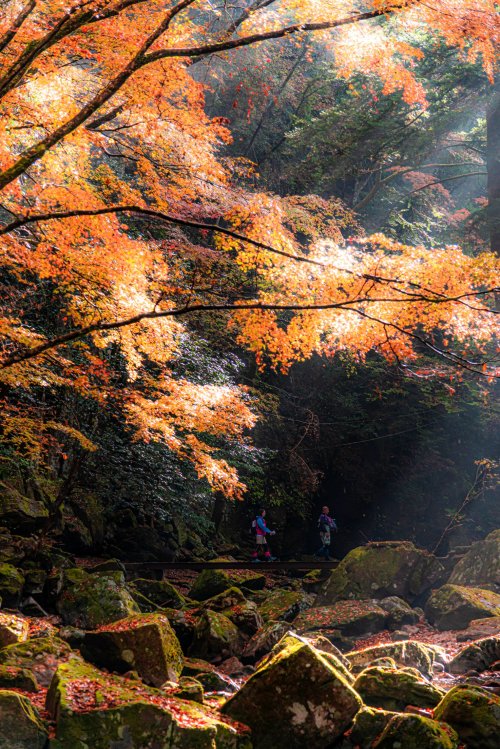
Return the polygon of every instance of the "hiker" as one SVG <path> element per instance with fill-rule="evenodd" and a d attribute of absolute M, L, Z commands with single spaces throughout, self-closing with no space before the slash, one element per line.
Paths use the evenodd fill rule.
<path fill-rule="evenodd" d="M 322 545 L 315 555 L 317 557 L 324 557 L 326 561 L 330 561 L 331 557 L 330 556 L 331 532 L 338 530 L 335 520 L 329 515 L 329 510 L 328 506 L 323 506 L 321 514 L 318 520 L 318 528 Z"/>
<path fill-rule="evenodd" d="M 270 530 L 267 526 L 265 520 L 266 510 L 261 508 L 252 524 L 252 529 L 254 529 L 256 541 L 256 548 L 252 555 L 252 560 L 256 562 L 261 561 L 261 555 L 263 552 L 265 561 L 274 561 L 275 559 L 271 554 L 267 541 L 267 535 L 275 536 L 275 531 Z"/>

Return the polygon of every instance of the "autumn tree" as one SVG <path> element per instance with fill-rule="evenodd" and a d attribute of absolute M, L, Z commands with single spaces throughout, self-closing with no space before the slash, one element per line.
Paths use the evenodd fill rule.
<path fill-rule="evenodd" d="M 223 148 L 231 137 L 225 118 L 210 118 L 205 111 L 205 90 L 192 63 L 215 54 L 230 56 L 242 48 L 315 34 L 347 79 L 368 65 L 383 83 L 383 95 L 399 90 L 406 99 L 425 105 L 425 97 L 410 68 L 421 51 L 400 39 L 398 28 L 422 26 L 472 59 L 480 58 L 488 76 L 493 77 L 498 39 L 498 18 L 491 0 L 448 0 L 435 9 L 421 2 L 368 2 L 364 10 L 345 0 L 274 3 L 242 2 L 226 13 L 198 0 L 94 0 L 72 3 L 7 1 L 0 27 L 0 157 L 2 284 L 2 359 L 3 435 L 16 451 L 37 461 L 58 450 L 67 439 L 90 451 L 95 445 L 59 403 L 68 393 L 106 408 L 117 404 L 139 439 L 159 441 L 180 458 L 192 461 L 200 477 L 229 496 L 240 496 L 243 488 L 235 470 L 211 443 L 214 436 L 237 442 L 256 421 L 247 392 L 235 384 L 203 384 L 176 374 L 174 364 L 189 333 L 185 320 L 196 313 L 223 313 L 238 342 L 253 352 L 261 366 L 268 362 L 282 370 L 315 352 L 355 351 L 360 360 L 374 349 L 407 368 L 422 349 L 478 374 L 494 375 L 485 344 L 491 336 L 495 257 L 489 253 L 470 258 L 458 248 L 411 247 L 379 235 L 344 242 L 343 233 L 353 233 L 353 215 L 336 199 L 271 195 L 251 189 L 252 167 L 247 160 L 225 157 Z"/>

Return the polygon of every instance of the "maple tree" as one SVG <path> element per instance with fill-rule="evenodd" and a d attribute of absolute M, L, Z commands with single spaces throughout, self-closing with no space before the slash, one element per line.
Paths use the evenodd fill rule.
<path fill-rule="evenodd" d="M 62 414 L 56 419 L 27 396 L 69 391 L 105 407 L 117 401 L 140 439 L 163 441 L 174 453 L 193 462 L 200 477 L 229 496 L 240 496 L 243 488 L 233 467 L 220 457 L 210 438 L 217 436 L 240 441 L 255 421 L 248 393 L 236 384 L 215 385 L 193 382 L 174 374 L 173 365 L 188 331 L 185 320 L 197 312 L 225 313 L 239 343 L 251 349 L 262 366 L 268 361 L 282 370 L 315 352 L 355 351 L 361 359 L 373 348 L 407 368 L 423 348 L 460 367 L 494 377 L 485 348 L 492 333 L 496 256 L 488 252 L 472 258 L 456 247 L 433 248 L 411 247 L 380 235 L 343 240 L 343 233 L 359 234 L 351 214 L 339 201 L 310 196 L 284 198 L 249 189 L 253 166 L 244 159 L 224 157 L 222 148 L 231 138 L 227 120 L 206 115 L 203 86 L 191 70 L 193 61 L 274 40 L 301 39 L 314 32 L 346 78 L 367 67 L 381 78 L 385 95 L 399 89 L 406 100 L 425 106 L 424 93 L 411 71 L 411 63 L 422 53 L 402 38 L 397 29 L 423 26 L 472 59 L 480 58 L 489 78 L 493 78 L 500 26 L 492 0 L 447 0 L 435 8 L 417 0 L 367 3 L 364 11 L 346 0 L 287 2 L 243 2 L 227 13 L 198 0 L 91 0 L 68 4 L 60 1 L 8 0 L 0 24 L 0 154 L 2 297 L 0 328 L 3 340 L 1 372 L 4 437 L 22 454 L 38 460 L 57 435 L 78 440 L 84 449 L 93 449 L 93 442 Z"/>

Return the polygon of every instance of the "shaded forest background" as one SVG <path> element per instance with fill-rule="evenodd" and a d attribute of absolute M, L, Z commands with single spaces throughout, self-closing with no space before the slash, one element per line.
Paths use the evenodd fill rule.
<path fill-rule="evenodd" d="M 242 503 L 215 495 L 192 467 L 162 445 L 135 440 L 119 409 L 109 403 L 106 409 L 74 392 L 45 393 L 44 405 L 57 420 L 75 426 L 98 446 L 90 453 L 70 439 L 47 447 L 35 461 L 28 453 L 23 458 L 5 442 L 0 465 L 1 479 L 25 494 L 52 507 L 45 532 L 80 553 L 106 553 L 139 558 L 207 555 L 225 538 L 237 549 L 248 537 L 247 529 L 255 509 L 265 505 L 277 533 L 275 551 L 288 556 L 315 550 L 317 509 L 327 502 L 341 526 L 335 545 L 339 555 L 367 540 L 406 538 L 440 552 L 483 536 L 499 525 L 497 468 L 499 424 L 495 385 L 465 372 L 439 377 L 425 361 L 411 369 L 398 361 L 391 364 L 374 352 L 362 363 L 348 353 L 297 362 L 286 375 L 270 367 L 259 369 L 252 354 L 237 346 L 221 319 L 208 313 L 191 320 L 173 371 L 195 383 L 246 384 L 259 418 L 250 441 L 211 438 L 218 453 L 236 467 L 248 489 Z M 216 56 L 193 64 L 189 72 L 204 85 L 208 116 L 224 119 L 234 137 L 222 153 L 247 159 L 251 185 L 278 194 L 337 199 L 345 237 L 376 231 L 409 244 L 459 244 L 474 255 L 489 247 L 500 251 L 498 217 L 492 197 L 499 184 L 500 92 L 480 67 L 423 34 L 412 42 L 427 53 L 414 63 L 414 72 L 427 97 L 427 108 L 406 103 L 402 91 L 386 94 L 376 76 L 369 73 L 344 79 L 314 40 L 284 40 L 238 51 L 229 64 Z M 120 354 L 111 347 L 104 354 L 120 370 Z M 126 182 L 128 165 L 118 166 L 110 155 L 110 162 Z"/>

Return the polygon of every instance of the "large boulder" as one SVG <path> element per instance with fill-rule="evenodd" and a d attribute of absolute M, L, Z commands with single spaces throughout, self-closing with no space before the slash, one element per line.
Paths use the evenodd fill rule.
<path fill-rule="evenodd" d="M 490 591 L 476 588 L 447 584 L 433 591 L 425 606 L 425 614 L 430 623 L 442 630 L 465 629 L 473 619 L 495 616 L 500 616 L 500 595 Z"/>
<path fill-rule="evenodd" d="M 261 660 L 259 664 L 259 668 L 266 664 L 279 653 L 284 651 L 291 647 L 294 648 L 298 643 L 307 644 L 320 654 L 324 658 L 344 677 L 349 684 L 354 683 L 354 678 L 350 671 L 350 664 L 338 649 L 325 638 L 321 637 L 308 637 L 289 631 L 273 648 L 270 653 Z"/>
<path fill-rule="evenodd" d="M 184 652 L 187 652 L 194 639 L 196 627 L 199 617 L 197 612 L 189 609 L 184 609 L 180 610 L 176 609 L 166 608 L 161 611 L 167 617 L 172 628 L 176 634 L 180 642 Z"/>
<path fill-rule="evenodd" d="M 308 595 L 301 591 L 281 589 L 276 589 L 271 591 L 263 602 L 259 606 L 259 611 L 262 617 L 265 622 L 281 620 L 292 621 L 297 614 L 308 605 Z"/>
<path fill-rule="evenodd" d="M 412 625 L 419 621 L 420 616 L 418 612 L 413 609 L 402 599 L 396 596 L 389 596 L 378 601 L 378 605 L 387 613 L 386 625 L 389 630 L 398 630 L 402 626 L 407 624 Z"/>
<path fill-rule="evenodd" d="M 454 568 L 449 579 L 449 583 L 462 586 L 483 587 L 488 588 L 500 594 L 500 528 L 489 534 L 484 540 L 474 543 L 471 548 L 458 562 Z"/>
<path fill-rule="evenodd" d="M 55 740 L 51 740 L 51 749 L 105 749 L 127 747 L 131 749 L 238 749 L 251 749 L 248 733 L 224 722 L 207 707 L 185 700 L 180 700 L 164 692 L 108 674 L 104 674 L 79 659 L 72 658 L 68 663 L 61 665 L 55 675 L 47 695 L 47 708 L 55 723 Z"/>
<path fill-rule="evenodd" d="M 43 749 L 46 745 L 48 734 L 37 710 L 28 698 L 18 693 L 7 690 L 0 690 L 0 748 L 5 749 Z"/>
<path fill-rule="evenodd" d="M 481 672 L 489 669 L 496 663 L 500 662 L 500 637 L 488 637 L 474 642 L 468 645 L 453 657 L 447 665 L 447 670 L 452 673 L 459 674 L 466 673 L 471 670 Z"/>
<path fill-rule="evenodd" d="M 391 718 L 381 735 L 372 745 L 374 749 L 459 749 L 459 740 L 455 731 L 448 726 L 439 723 L 435 720 L 420 715 L 408 714 L 398 714 Z"/>
<path fill-rule="evenodd" d="M 250 640 L 246 643 L 242 653 L 242 660 L 246 663 L 253 663 L 268 653 L 285 634 L 289 628 L 289 623 L 282 621 L 272 621 L 267 623 L 252 636 Z"/>
<path fill-rule="evenodd" d="M 14 487 L 0 481 L 0 523 L 4 524 L 11 528 L 27 530 L 34 527 L 41 522 L 47 519 L 49 514 L 46 506 L 42 503 L 22 494 Z"/>
<path fill-rule="evenodd" d="M 99 631 L 86 633 L 80 648 L 85 659 L 98 666 L 122 673 L 133 670 L 149 685 L 160 686 L 167 681 L 177 681 L 182 669 L 183 657 L 179 642 L 166 617 L 161 614 L 140 614 L 100 628 Z"/>
<path fill-rule="evenodd" d="M 10 645 L 0 650 L 0 665 L 27 669 L 32 672 L 41 686 L 48 686 L 59 663 L 69 658 L 71 650 L 67 643 L 56 637 L 41 637 L 34 639 L 30 639 L 23 642 Z"/>
<path fill-rule="evenodd" d="M 457 634 L 457 641 L 461 642 L 479 639 L 490 636 L 500 636 L 500 616 L 493 617 L 487 617 L 483 619 L 472 620 L 464 631 Z"/>
<path fill-rule="evenodd" d="M 80 569 L 70 569 L 64 571 L 64 580 L 62 592 L 57 602 L 57 608 L 65 624 L 88 629 L 93 629 L 132 615 L 139 612 L 139 608 L 125 586 L 123 572 L 110 572 L 95 574 L 89 574 Z"/>
<path fill-rule="evenodd" d="M 29 627 L 27 619 L 15 615 L 10 613 L 0 612 L 0 649 L 8 645 L 24 641 L 28 638 Z"/>
<path fill-rule="evenodd" d="M 372 749 L 373 742 L 380 736 L 388 723 L 396 714 L 394 712 L 363 706 L 359 712 L 355 716 L 352 727 L 349 732 L 349 737 L 351 745 L 363 749 Z"/>
<path fill-rule="evenodd" d="M 359 635 L 378 632 L 385 628 L 387 613 L 374 601 L 344 600 L 329 606 L 314 607 L 300 613 L 293 621 L 293 628 L 300 632 L 328 629 L 338 630 L 344 636 Z"/>
<path fill-rule="evenodd" d="M 169 582 L 165 580 L 154 580 L 139 578 L 128 584 L 132 594 L 142 611 L 149 612 L 153 612 L 158 610 L 158 608 L 169 608 L 180 609 L 185 605 L 186 601 L 185 597 Z"/>
<path fill-rule="evenodd" d="M 410 603 L 431 588 L 443 576 L 444 568 L 434 555 L 425 550 L 417 548 L 411 542 L 380 542 L 352 549 L 333 572 L 318 596 L 317 605 L 331 604 L 342 599 L 379 599 L 397 595 Z"/>
<path fill-rule="evenodd" d="M 26 692 L 38 692 L 38 684 L 32 672 L 26 669 L 17 667 L 0 665 L 0 690 L 20 690 Z"/>
<path fill-rule="evenodd" d="M 256 603 L 247 599 L 239 588 L 231 587 L 231 588 L 205 601 L 202 607 L 204 609 L 208 609 L 222 613 L 240 629 L 244 634 L 253 635 L 263 626 L 263 620 Z"/>
<path fill-rule="evenodd" d="M 366 669 L 359 674 L 353 686 L 363 700 L 366 705 L 392 711 L 404 710 L 408 705 L 433 708 L 439 703 L 444 694 L 413 669 L 392 669 L 373 666 Z"/>
<path fill-rule="evenodd" d="M 225 714 L 250 726 L 254 749 L 323 749 L 333 744 L 343 733 L 361 706 L 360 698 L 340 673 L 313 646 L 291 637 L 291 642 L 256 671 L 244 684 L 239 691 L 226 702 L 222 709 Z"/>
<path fill-rule="evenodd" d="M 265 575 L 244 570 L 227 570 L 205 569 L 200 574 L 192 586 L 189 592 L 189 596 L 195 600 L 199 601 L 203 601 L 227 590 L 232 587 L 244 588 L 250 590 L 260 590 L 264 588 L 266 582 Z"/>
<path fill-rule="evenodd" d="M 466 744 L 467 749 L 498 749 L 500 733 L 500 697 L 478 687 L 466 685 L 460 685 L 451 689 L 436 708 L 433 715 L 437 720 L 446 722 L 454 728 L 462 742 Z"/>
<path fill-rule="evenodd" d="M 190 649 L 190 654 L 203 658 L 227 657 L 231 655 L 235 655 L 240 652 L 242 645 L 241 635 L 237 627 L 222 613 L 213 611 L 208 609 L 203 612 L 195 626 L 194 639 Z"/>
<path fill-rule="evenodd" d="M 381 658 L 392 658 L 397 665 L 401 667 L 410 667 L 415 668 L 426 678 L 431 678 L 433 671 L 433 664 L 435 660 L 435 650 L 425 644 L 412 640 L 390 643 L 373 646 L 360 650 L 348 652 L 345 656 L 350 663 L 354 673 L 358 673 Z"/>
<path fill-rule="evenodd" d="M 9 563 L 0 563 L 0 598 L 3 602 L 3 605 L 16 606 L 20 598 L 24 584 L 25 578 L 21 571 Z"/>

